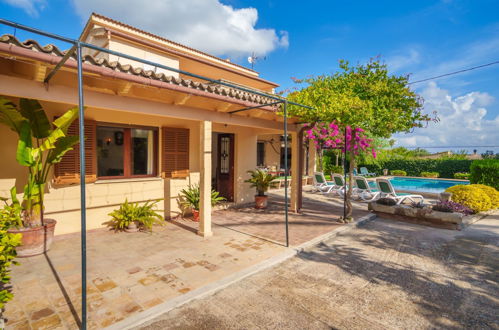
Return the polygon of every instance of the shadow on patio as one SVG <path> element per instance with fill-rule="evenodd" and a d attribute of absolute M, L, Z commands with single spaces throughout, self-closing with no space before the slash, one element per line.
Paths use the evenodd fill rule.
<path fill-rule="evenodd" d="M 220 227 L 215 229 L 213 238 L 205 239 L 168 222 L 164 227 L 155 227 L 153 233 L 115 233 L 106 229 L 88 231 L 87 247 L 88 291 L 88 327 L 94 329 L 103 328 L 176 297 L 242 270 L 274 256 L 284 251 L 284 247 Z M 21 265 L 12 267 L 12 279 L 14 299 L 8 303 L 4 315 L 9 329 L 78 328 L 81 315 L 80 234 L 59 235 L 47 255 L 18 259 Z"/>
<path fill-rule="evenodd" d="M 285 239 L 284 196 L 284 190 L 269 192 L 269 207 L 264 210 L 255 209 L 252 204 L 246 207 L 215 211 L 212 218 L 213 223 L 238 232 L 268 240 L 284 245 Z M 336 221 L 343 215 L 343 200 L 337 196 L 331 194 L 327 195 L 308 191 L 304 191 L 303 207 L 300 213 L 289 212 L 289 237 L 291 246 L 296 246 L 329 232 L 342 225 Z M 353 202 L 354 208 L 353 217 L 357 219 L 369 213 L 366 203 Z"/>

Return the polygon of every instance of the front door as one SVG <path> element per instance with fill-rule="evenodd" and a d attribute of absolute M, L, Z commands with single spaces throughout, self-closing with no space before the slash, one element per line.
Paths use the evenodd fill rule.
<path fill-rule="evenodd" d="M 234 201 L 234 134 L 219 134 L 218 137 L 217 171 L 217 188 L 221 196 L 225 197 L 230 202 Z"/>

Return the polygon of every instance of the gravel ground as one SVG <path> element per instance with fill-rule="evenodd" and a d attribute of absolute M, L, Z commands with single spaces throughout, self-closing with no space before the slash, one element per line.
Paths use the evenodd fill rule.
<path fill-rule="evenodd" d="M 499 218 L 496 214 L 487 218 L 460 232 L 379 219 L 322 244 L 284 263 L 239 282 L 210 297 L 195 301 L 156 318 L 147 324 L 143 329 L 386 329 L 427 329 L 431 328 L 466 329 L 499 329 Z"/>

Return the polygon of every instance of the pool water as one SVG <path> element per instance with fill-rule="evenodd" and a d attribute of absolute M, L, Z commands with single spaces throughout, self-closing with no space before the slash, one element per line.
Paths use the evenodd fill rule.
<path fill-rule="evenodd" d="M 415 178 L 395 177 L 389 180 L 396 191 L 412 191 L 419 192 L 436 193 L 440 193 L 444 191 L 448 188 L 455 185 L 469 184 L 469 182 L 467 181 L 443 180 L 439 179 Z M 375 182 L 370 182 L 370 184 L 373 188 L 376 186 Z"/>

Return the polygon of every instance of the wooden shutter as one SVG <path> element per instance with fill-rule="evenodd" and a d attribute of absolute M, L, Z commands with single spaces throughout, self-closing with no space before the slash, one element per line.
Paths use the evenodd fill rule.
<path fill-rule="evenodd" d="M 189 129 L 164 127 L 162 129 L 162 139 L 161 137 L 162 145 L 162 176 L 166 178 L 174 178 L 185 177 L 189 175 Z"/>
<path fill-rule="evenodd" d="M 55 164 L 54 169 L 54 184 L 76 184 L 80 183 L 80 168 L 79 164 L 80 160 L 79 149 L 80 151 L 79 144 L 77 144 L 69 151 L 64 155 L 60 163 Z M 86 182 L 94 182 L 97 178 L 97 166 L 96 143 L 96 121 L 85 119 L 85 156 Z M 68 129 L 68 135 L 79 135 L 79 129 L 78 120 L 76 119 Z"/>

